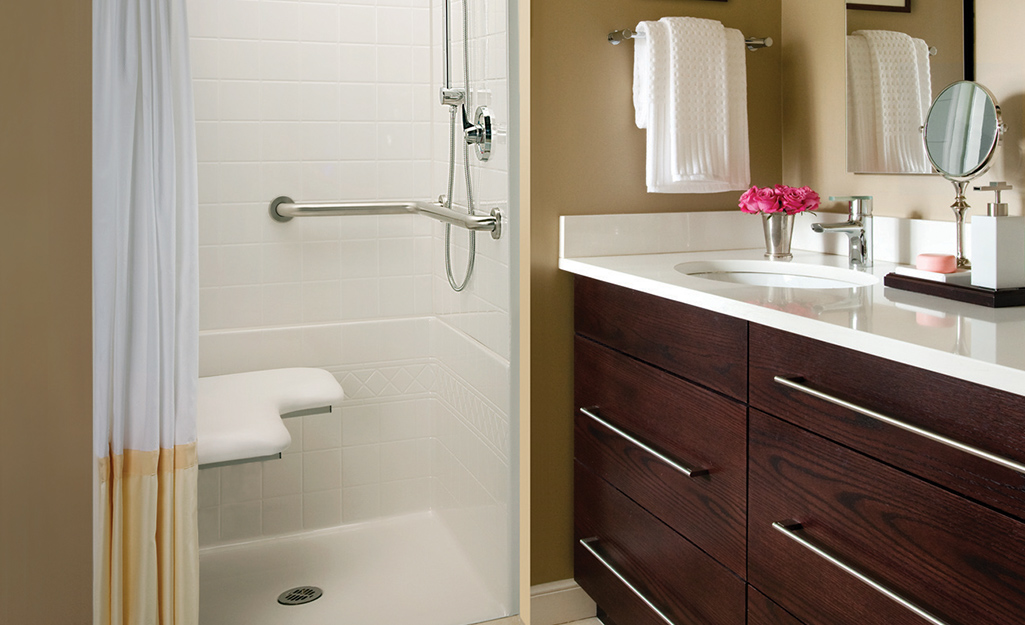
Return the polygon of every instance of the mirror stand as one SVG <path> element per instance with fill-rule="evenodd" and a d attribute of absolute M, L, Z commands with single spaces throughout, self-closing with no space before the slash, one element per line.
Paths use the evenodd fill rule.
<path fill-rule="evenodd" d="M 970 207 L 966 200 L 965 193 L 969 180 L 954 180 L 948 178 L 955 187 L 956 195 L 955 200 L 951 207 L 955 214 L 956 232 L 956 264 L 957 268 L 970 269 L 971 267 L 970 261 L 964 256 L 964 227 L 965 213 Z"/>

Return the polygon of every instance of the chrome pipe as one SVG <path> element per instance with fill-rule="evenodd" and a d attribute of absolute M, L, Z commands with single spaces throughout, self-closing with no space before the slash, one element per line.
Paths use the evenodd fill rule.
<path fill-rule="evenodd" d="M 706 475 L 710 472 L 706 469 L 693 468 L 680 463 L 639 440 L 621 429 L 613 425 L 600 417 L 594 412 L 595 408 L 580 408 L 579 411 L 583 414 L 601 425 L 617 434 L 648 453 L 654 456 L 669 466 L 687 477 L 696 477 Z"/>
<path fill-rule="evenodd" d="M 830 563 L 881 593 L 888 598 L 914 613 L 934 625 L 947 625 L 946 623 L 866 574 L 859 571 L 811 541 L 798 534 L 797 530 L 802 529 L 801 524 L 793 521 L 772 522 L 773 528 Z"/>
<path fill-rule="evenodd" d="M 920 427 L 911 424 L 842 399 L 800 383 L 796 379 L 779 376 L 775 376 L 774 381 L 779 384 L 847 409 L 947 446 L 1010 469 L 1025 474 L 1025 464 L 1014 461 Z"/>
<path fill-rule="evenodd" d="M 639 599 L 649 608 L 667 625 L 677 625 L 641 592 L 603 556 L 590 544 L 598 541 L 597 537 L 579 540 L 580 544 Z"/>
<path fill-rule="evenodd" d="M 478 215 L 460 212 L 436 203 L 424 201 L 363 202 L 343 203 L 312 202 L 298 203 L 284 195 L 275 199 L 270 205 L 270 213 L 272 218 L 280 222 L 287 222 L 296 217 L 321 216 L 352 216 L 414 214 L 422 214 L 442 222 L 458 226 L 473 231 L 484 231 L 491 232 L 493 238 L 498 239 L 501 235 L 502 211 L 496 207 L 489 215 Z"/>

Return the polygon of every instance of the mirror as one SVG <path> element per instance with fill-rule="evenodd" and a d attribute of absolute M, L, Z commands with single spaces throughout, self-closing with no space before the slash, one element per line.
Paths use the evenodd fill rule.
<path fill-rule="evenodd" d="M 967 268 L 971 265 L 963 252 L 963 233 L 964 213 L 969 207 L 965 199 L 964 192 L 969 181 L 985 173 L 990 166 L 1004 128 L 1001 119 L 1000 110 L 993 95 L 984 86 L 968 81 L 959 81 L 948 86 L 937 96 L 929 110 L 924 128 L 924 145 L 931 163 L 943 176 L 954 184 L 956 195 L 952 209 L 955 213 L 957 235 L 956 256 L 957 266 Z"/>
<path fill-rule="evenodd" d="M 974 0 L 918 0 L 907 3 L 907 11 L 896 11 L 885 3 L 848 3 L 846 32 L 847 38 L 847 170 L 855 173 L 928 174 L 934 172 L 922 141 L 921 131 L 934 96 L 954 82 L 973 79 L 974 69 Z"/>
<path fill-rule="evenodd" d="M 945 177 L 952 180 L 964 178 L 971 179 L 983 174 L 990 164 L 999 139 L 1000 112 L 993 96 L 985 87 L 973 82 L 960 81 L 950 85 L 937 96 L 928 113 L 924 130 L 926 151 L 933 166 Z"/>

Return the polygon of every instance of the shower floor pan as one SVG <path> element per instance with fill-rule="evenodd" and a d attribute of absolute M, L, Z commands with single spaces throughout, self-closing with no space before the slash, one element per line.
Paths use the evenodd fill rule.
<path fill-rule="evenodd" d="M 447 529 L 434 514 L 427 512 L 271 539 L 201 549 L 200 558 L 200 625 L 309 625 L 331 623 L 350 625 L 463 625 L 503 617 L 505 610 L 485 587 Z M 322 588 L 323 596 L 307 604 L 290 606 L 280 605 L 276 600 L 284 590 L 306 585 Z"/>

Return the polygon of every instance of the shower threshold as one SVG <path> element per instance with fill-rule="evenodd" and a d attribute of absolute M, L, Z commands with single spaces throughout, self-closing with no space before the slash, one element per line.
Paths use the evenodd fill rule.
<path fill-rule="evenodd" d="M 200 625 L 312 625 L 322 623 L 344 623 L 348 625 L 463 625 L 496 619 L 508 613 L 483 583 L 444 524 L 434 513 L 426 512 L 245 543 L 203 548 L 200 554 Z M 281 605 L 276 600 L 283 590 L 306 585 L 323 588 L 323 596 L 305 605 Z"/>

